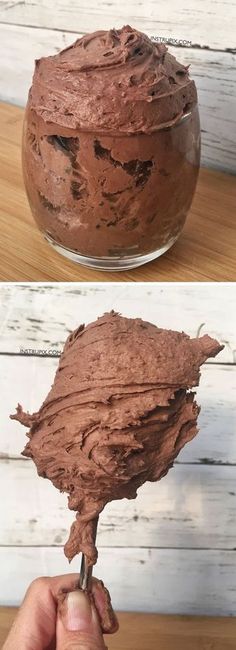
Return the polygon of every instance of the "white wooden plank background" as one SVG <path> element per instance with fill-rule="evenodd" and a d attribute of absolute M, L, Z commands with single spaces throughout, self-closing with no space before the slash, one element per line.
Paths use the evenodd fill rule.
<path fill-rule="evenodd" d="M 197 391 L 197 399 L 202 408 L 199 418 L 200 432 L 196 438 L 183 450 L 178 458 L 183 462 L 199 463 L 207 461 L 211 463 L 236 463 L 236 365 L 205 364 L 202 369 L 202 376 L 200 385 Z M 15 421 L 9 419 L 9 414 L 14 412 L 18 401 L 30 412 L 36 412 L 49 391 L 59 359 L 24 356 L 20 357 L 0 355 L 1 368 L 0 377 L 0 392 L 2 405 L 1 410 L 4 427 L 0 442 L 0 457 L 18 457 L 26 441 L 25 434 L 27 429 Z M 24 462 L 31 462 L 26 459 Z"/>
<path fill-rule="evenodd" d="M 149 34 L 188 40 L 194 45 L 211 47 L 213 49 L 223 50 L 228 48 L 235 49 L 235 36 L 236 6 L 234 0 L 218 0 L 217 4 L 212 0 L 189 0 L 187 4 L 178 0 L 172 0 L 168 3 L 164 0 L 159 0 L 157 6 L 156 0 L 140 1 L 131 0 L 127 3 L 123 0 L 102 1 L 98 3 L 94 0 L 57 0 L 53 3 L 49 0 L 26 0 L 22 3 L 12 0 L 0 0 L 0 22 L 61 30 L 88 32 L 97 29 L 109 29 L 114 26 L 118 28 L 132 20 L 134 27 Z"/>
<path fill-rule="evenodd" d="M 126 548 L 101 549 L 98 563 L 94 574 L 103 579 L 111 593 L 114 606 L 117 610 L 130 610 L 165 613 L 181 613 L 219 615 L 235 615 L 236 605 L 236 583 L 235 579 L 236 563 L 236 551 L 176 549 L 136 549 Z M 26 548 L 0 548 L 1 583 L 0 604 L 12 605 L 20 602 L 31 580 L 42 575 L 55 575 L 78 571 L 78 560 L 74 559 L 68 570 L 68 563 L 60 548 Z"/>
<path fill-rule="evenodd" d="M 55 350 L 61 351 L 64 342 L 68 332 L 76 327 L 78 323 L 88 322 L 95 319 L 104 312 L 113 309 L 128 317 L 137 314 L 143 319 L 153 322 L 158 326 L 180 330 L 184 329 L 191 336 L 196 337 L 201 326 L 201 334 L 207 333 L 225 343 L 225 348 L 217 358 L 209 361 L 215 363 L 236 363 L 236 287 L 234 283 L 201 284 L 175 283 L 147 283 L 139 284 L 109 283 L 63 285 L 63 289 L 57 283 L 48 285 L 14 285 L 3 283 L 1 287 L 0 302 L 0 352 L 19 353 L 21 348 L 29 348 Z"/>
<path fill-rule="evenodd" d="M 8 418 L 19 399 L 28 410 L 36 410 L 50 387 L 58 359 L 52 356 L 24 356 L 19 353 L 20 347 L 40 349 L 60 349 L 68 331 L 81 322 L 87 322 L 113 307 L 128 316 L 140 316 L 164 326 L 187 330 L 191 335 L 196 335 L 201 324 L 205 323 L 203 330 L 228 342 L 225 353 L 203 367 L 201 384 L 197 391 L 197 398 L 202 407 L 199 420 L 200 434 L 181 453 L 175 466 L 160 483 L 143 485 L 136 500 L 111 503 L 103 512 L 98 531 L 99 560 L 95 573 L 107 582 L 117 608 L 130 610 L 234 615 L 236 602 L 235 566 L 236 558 L 235 482 L 236 474 L 236 367 L 235 358 L 236 314 L 235 285 L 170 285 L 145 285 L 95 285 L 51 286 L 0 285 L 0 392 L 2 404 L 2 421 L 0 441 L 0 491 L 4 496 L 0 503 L 0 572 L 2 604 L 15 604 L 19 602 L 28 583 L 38 575 L 73 571 L 80 567 L 77 559 L 69 567 L 61 549 L 74 514 L 67 511 L 65 495 L 60 495 L 48 481 L 38 478 L 32 462 L 19 456 L 25 441 L 25 428 Z M 14 595 L 10 587 L 14 578 Z"/>
<path fill-rule="evenodd" d="M 235 520 L 236 500 L 235 467 L 222 466 L 190 465 L 177 465 L 170 471 L 165 479 L 157 483 L 147 483 L 138 490 L 138 497 L 134 500 L 115 501 L 107 505 L 99 518 L 98 537 L 98 548 L 106 547 L 185 548 L 234 550 L 236 546 L 236 527 Z M 1 529 L 0 534 L 0 546 L 62 546 L 68 537 L 68 532 L 75 514 L 67 509 L 67 497 L 56 490 L 49 481 L 37 477 L 36 469 L 32 462 L 0 460 L 0 492 L 5 495 L 0 504 Z M 16 494 L 21 510 L 16 507 Z M 30 509 L 28 502 L 30 494 Z"/>
<path fill-rule="evenodd" d="M 236 58 L 235 25 L 236 5 L 233 0 L 220 0 L 216 3 L 212 0 L 191 0 L 187 5 L 173 0 L 167 3 L 162 0 L 157 5 L 155 0 L 150 0 L 137 3 L 133 0 L 129 3 L 116 0 L 97 4 L 92 0 L 61 0 L 54 4 L 51 0 L 19 2 L 0 0 L 0 57 L 1 62 L 0 77 L 0 98 L 19 104 L 24 106 L 31 79 L 34 59 L 44 55 L 55 53 L 86 32 L 101 28 L 118 27 L 128 23 L 152 36 L 171 37 L 191 41 L 191 47 L 171 47 L 171 52 L 185 64 L 191 63 L 191 74 L 195 78 L 198 90 L 201 117 L 202 137 L 202 163 L 208 166 L 236 172 L 236 118 L 234 109 L 236 98 Z"/>

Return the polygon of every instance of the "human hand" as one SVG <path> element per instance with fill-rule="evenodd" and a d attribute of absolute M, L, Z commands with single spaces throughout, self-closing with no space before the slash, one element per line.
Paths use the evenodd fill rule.
<path fill-rule="evenodd" d="M 78 589 L 79 574 L 70 574 L 63 576 L 40 578 L 33 581 L 26 593 L 25 597 L 2 650 L 106 650 L 103 638 L 103 633 L 115 633 L 118 628 L 118 622 L 110 603 L 109 594 L 101 582 L 95 579 L 92 580 L 92 598 L 88 597 L 85 593 Z"/>

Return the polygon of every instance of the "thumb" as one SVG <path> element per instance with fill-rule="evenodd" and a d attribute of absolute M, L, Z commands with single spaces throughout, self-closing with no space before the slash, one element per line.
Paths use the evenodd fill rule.
<path fill-rule="evenodd" d="M 56 638 L 56 650 L 107 650 L 103 638 L 97 612 L 88 595 L 78 589 L 68 593 L 62 605 L 58 611 Z"/>

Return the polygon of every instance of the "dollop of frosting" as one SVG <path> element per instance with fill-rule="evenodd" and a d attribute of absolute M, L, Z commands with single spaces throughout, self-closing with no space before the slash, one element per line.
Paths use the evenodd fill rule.
<path fill-rule="evenodd" d="M 183 333 L 162 329 L 140 319 L 128 319 L 112 311 L 86 327 L 81 326 L 68 337 L 60 361 L 51 390 L 37 413 L 24 413 L 20 404 L 15 415 L 11 416 L 30 428 L 28 433 L 29 441 L 22 454 L 34 460 L 39 475 L 48 478 L 60 491 L 69 493 L 68 507 L 77 512 L 76 520 L 72 525 L 69 539 L 65 547 L 65 555 L 71 560 L 79 551 L 84 552 L 90 565 L 96 562 L 97 554 L 94 540 L 97 517 L 107 503 L 113 499 L 136 498 L 136 489 L 146 481 L 156 481 L 163 477 L 168 471 L 183 445 L 196 435 L 199 409 L 189 389 L 199 384 L 199 367 L 209 357 L 213 357 L 224 347 L 207 335 L 193 340 Z"/>
<path fill-rule="evenodd" d="M 101 30 L 84 36 L 58 54 L 37 60 L 31 89 L 29 95 L 29 106 L 45 123 L 68 129 L 117 134 L 149 133 L 165 126 L 173 125 L 197 103 L 197 96 L 195 84 L 189 77 L 188 67 L 181 64 L 168 51 L 164 44 L 152 42 L 147 35 L 127 25 L 121 29 Z"/>

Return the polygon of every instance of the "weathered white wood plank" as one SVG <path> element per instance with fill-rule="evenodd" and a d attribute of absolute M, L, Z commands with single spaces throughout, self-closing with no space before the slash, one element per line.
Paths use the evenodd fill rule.
<path fill-rule="evenodd" d="M 103 580 L 110 590 L 114 607 L 118 610 L 130 610 L 176 614 L 178 613 L 212 615 L 235 615 L 236 605 L 235 573 L 236 567 L 236 553 L 232 551 L 197 551 L 182 549 L 163 549 L 155 550 L 141 549 L 114 548 L 101 550 L 99 558 L 94 574 Z M 69 567 L 61 548 L 18 548 L 0 548 L 1 584 L 0 605 L 18 605 L 22 598 L 31 580 L 41 575 L 55 575 L 76 572 L 78 568 L 78 559 L 73 560 Z"/>
<path fill-rule="evenodd" d="M 229 52 L 218 52 L 207 50 L 171 47 L 171 51 L 182 63 L 191 65 L 191 73 L 196 82 L 198 90 L 202 132 L 202 164 L 209 166 L 236 172 L 236 117 L 234 108 L 236 97 L 236 55 Z M 21 105 L 25 105 L 28 91 L 31 81 L 34 59 L 55 53 L 75 40 L 75 33 L 12 25 L 1 23 L 0 28 L 0 56 L 5 65 L 1 65 L 0 76 L 0 99 Z M 225 28 L 221 27 L 222 34 L 226 33 Z M 76 36 L 81 36 L 81 30 Z"/>
<path fill-rule="evenodd" d="M 200 431 L 197 437 L 185 447 L 178 458 L 178 462 L 204 462 L 208 459 L 210 463 L 236 463 L 236 366 L 209 364 L 202 368 L 201 384 L 197 390 L 197 399 L 201 407 L 199 422 Z M 58 360 L 50 358 L 33 357 L 25 356 L 21 357 L 1 356 L 0 360 L 1 364 L 0 383 L 0 391 L 2 406 L 0 453 L 18 457 L 26 441 L 25 433 L 27 429 L 15 421 L 9 419 L 9 414 L 14 412 L 18 401 L 30 412 L 38 410 L 51 385 Z"/>
<path fill-rule="evenodd" d="M 233 550 L 236 546 L 236 494 L 235 487 L 236 467 L 212 467 L 201 465 L 176 465 L 163 480 L 157 483 L 147 483 L 139 489 L 137 499 L 129 501 L 125 499 L 108 504 L 99 518 L 98 535 L 97 539 L 98 547 L 137 547 L 170 548 L 209 548 Z M 35 467 L 32 462 L 0 460 L 0 493 L 5 495 L 0 504 L 1 529 L 0 534 L 0 546 L 61 546 L 67 539 L 70 526 L 74 518 L 74 513 L 68 511 L 66 496 L 59 493 L 49 481 L 38 478 Z"/>
<path fill-rule="evenodd" d="M 200 326 L 202 334 L 207 333 L 225 343 L 225 348 L 212 363 L 236 363 L 236 284 L 178 284 L 174 283 L 158 284 L 129 284 L 119 283 L 112 285 L 106 283 L 82 285 L 74 283 L 73 285 L 10 285 L 2 284 L 0 288 L 0 352 L 11 352 L 19 353 L 21 349 L 30 349 L 60 352 L 69 331 L 75 328 L 82 322 L 88 323 L 104 313 L 113 309 L 129 317 L 140 317 L 162 327 L 185 331 L 192 336 L 197 336 Z"/>
<path fill-rule="evenodd" d="M 171 4 L 163 0 L 159 0 L 158 4 L 153 0 L 143 0 L 137 3 L 133 0 L 127 1 L 123 0 L 101 1 L 99 4 L 93 0 L 62 0 L 57 0 L 56 6 L 49 0 L 27 0 L 23 2 L 0 0 L 0 22 L 72 31 L 88 32 L 98 29 L 120 28 L 124 24 L 130 24 L 136 28 L 149 34 L 169 38 L 183 39 L 202 46 L 209 46 L 215 49 L 235 48 L 235 33 L 234 26 L 236 19 L 236 6 L 234 0 L 218 0 L 217 4 L 212 0 L 189 0 L 188 5 L 172 0 Z"/>

